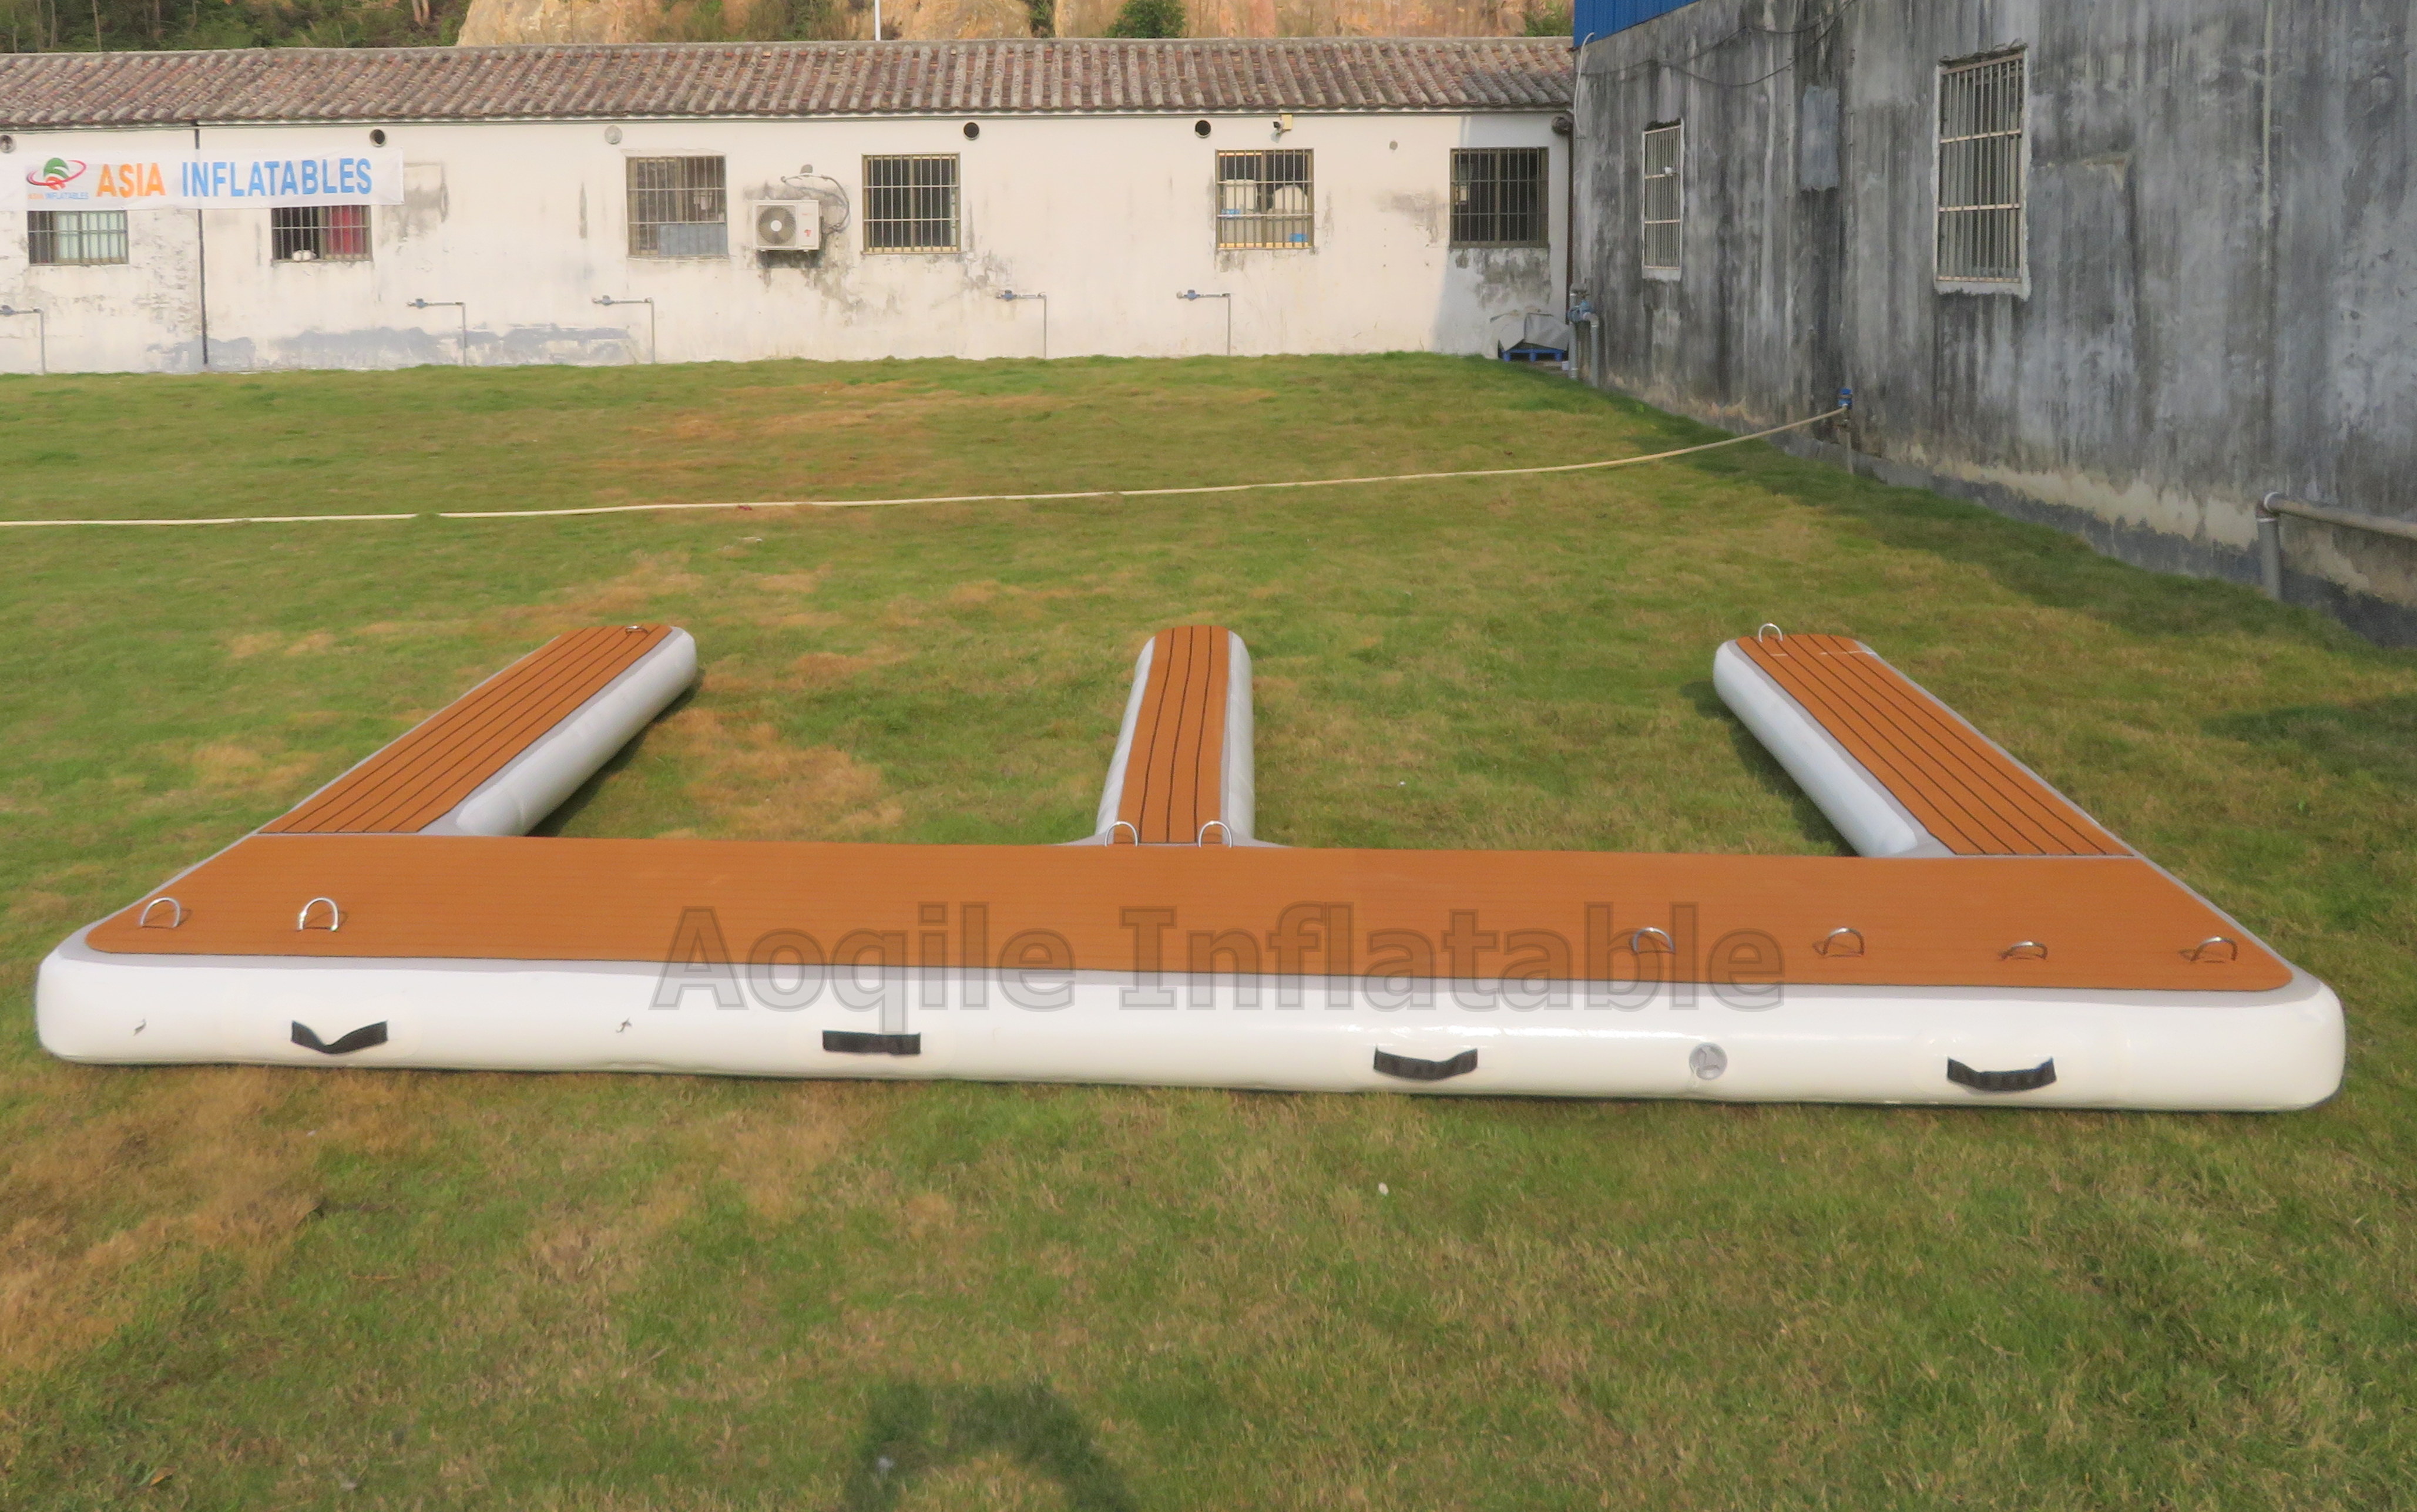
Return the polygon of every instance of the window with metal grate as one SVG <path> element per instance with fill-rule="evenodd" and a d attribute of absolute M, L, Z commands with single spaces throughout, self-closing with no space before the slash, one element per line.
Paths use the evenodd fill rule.
<path fill-rule="evenodd" d="M 960 249 L 959 160 L 957 155 L 892 155 L 864 157 L 863 248 L 868 251 L 947 251 Z"/>
<path fill-rule="evenodd" d="M 1470 247 L 1543 246 L 1548 241 L 1547 152 L 1545 148 L 1454 149 L 1452 161 L 1452 245 Z"/>
<path fill-rule="evenodd" d="M 326 261 L 355 262 L 371 260 L 370 205 L 316 205 L 270 209 L 273 260 L 280 262 L 299 263 Z"/>
<path fill-rule="evenodd" d="M 1220 152 L 1217 157 L 1219 196 L 1215 245 L 1223 249 L 1314 248 L 1313 153 L 1309 149 Z"/>
<path fill-rule="evenodd" d="M 2019 281 L 2024 274 L 2024 239 L 2026 83 L 2024 53 L 2016 52 L 1940 68 L 1938 85 L 1937 275 L 1941 280 Z"/>
<path fill-rule="evenodd" d="M 629 252 L 631 257 L 723 257 L 729 250 L 724 159 L 718 157 L 632 158 L 627 160 Z"/>
<path fill-rule="evenodd" d="M 27 211 L 28 260 L 34 265 L 82 265 L 126 264 L 129 259 L 126 211 Z"/>
<path fill-rule="evenodd" d="M 1647 270 L 1675 275 L 1680 269 L 1683 211 L 1682 177 L 1683 145 L 1681 124 L 1674 122 L 1652 125 L 1642 133 L 1642 166 L 1640 209 L 1642 265 Z"/>

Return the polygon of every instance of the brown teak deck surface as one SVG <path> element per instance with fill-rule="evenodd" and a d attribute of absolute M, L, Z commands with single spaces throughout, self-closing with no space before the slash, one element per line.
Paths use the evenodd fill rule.
<path fill-rule="evenodd" d="M 1957 854 L 1979 856 L 2125 856 L 2134 853 L 1866 647 L 1846 636 L 1799 634 L 1764 641 L 1746 637 L 1736 643 L 1862 764 L 1937 839 Z"/>
<path fill-rule="evenodd" d="M 1113 839 L 1123 843 L 1190 845 L 1203 841 L 1202 828 L 1222 820 L 1222 782 L 1230 658 L 1229 631 L 1219 626 L 1184 626 L 1160 632 L 1156 639 L 1120 795 Z M 1208 838 L 1208 843 L 1225 842 L 1222 825 Z"/>
<path fill-rule="evenodd" d="M 1766 936 L 1780 980 L 1811 984 L 2254 990 L 2285 985 L 2289 969 L 2181 885 L 2138 858 L 1928 859 L 1255 848 L 993 846 L 400 836 L 255 836 L 205 863 L 170 887 L 186 913 L 181 928 L 138 928 L 139 904 L 96 926 L 87 938 L 98 950 L 140 954 L 538 960 L 663 960 L 687 909 L 709 908 L 735 960 L 773 930 L 805 930 L 828 951 L 887 935 L 923 962 L 925 907 L 939 905 L 957 941 L 968 903 L 982 905 L 985 952 L 995 958 L 1027 930 L 1056 933 L 1078 968 L 1131 971 L 1138 939 L 1128 910 L 1169 910 L 1163 960 L 1178 970 L 1200 937 L 1243 938 L 1273 971 L 1290 939 L 1335 937 L 1351 943 L 1335 974 L 1368 970 L 1378 947 L 1408 950 L 1406 976 L 1493 975 L 1517 951 L 1562 952 L 1571 976 L 1631 978 L 1636 972 L 1624 951 L 1607 967 L 1588 945 L 1648 926 L 1668 931 L 1692 980 L 1752 930 Z M 302 904 L 323 895 L 342 908 L 342 930 L 295 928 Z M 1819 954 L 1817 944 L 1842 926 L 1862 931 L 1863 954 Z M 2193 961 L 2192 948 L 2215 934 L 2238 940 L 2237 960 Z M 1315 946 L 1296 947 L 1290 971 L 1326 975 L 1330 960 Z M 2017 940 L 2044 944 L 2045 960 L 2006 959 Z M 1486 952 L 1453 963 L 1454 938 Z"/>
<path fill-rule="evenodd" d="M 585 628 L 559 636 L 483 683 L 265 827 L 265 832 L 282 834 L 411 834 L 438 820 L 664 639 L 669 627 L 646 625 Z"/>
<path fill-rule="evenodd" d="M 1269 849 L 1194 845 L 1220 808 L 1230 656 L 1226 630 L 1195 625 L 1157 639 L 1117 810 L 1146 844 L 1107 847 L 900 845 L 449 837 L 418 835 L 670 633 L 646 625 L 574 631 L 549 643 L 437 714 L 269 826 L 175 881 L 181 924 L 141 928 L 142 901 L 92 928 L 92 947 L 127 955 L 541 961 L 662 960 L 690 910 L 707 909 L 735 960 L 773 931 L 806 930 L 838 960 L 873 947 L 887 964 L 935 964 L 927 926 L 945 916 L 951 958 L 976 941 L 986 962 L 1011 965 L 1020 942 L 1054 939 L 1077 969 L 1133 971 L 1147 929 L 1167 971 L 1220 951 L 1276 974 L 1628 979 L 1639 975 L 1632 930 L 1664 930 L 1674 948 L 1646 974 L 1679 980 L 1735 979 L 1865 986 L 2264 990 L 2287 984 L 2290 969 L 2186 889 L 2136 856 L 1856 642 L 1823 635 L 1740 643 L 1962 859 Z M 342 929 L 296 928 L 306 901 L 334 899 Z M 1861 952 L 1821 947 L 1841 928 L 1860 932 Z M 2236 941 L 2235 954 L 2194 948 L 2215 935 Z"/>

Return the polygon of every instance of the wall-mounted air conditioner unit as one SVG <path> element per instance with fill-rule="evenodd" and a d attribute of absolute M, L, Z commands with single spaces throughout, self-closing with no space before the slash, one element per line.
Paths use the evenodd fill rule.
<path fill-rule="evenodd" d="M 809 199 L 796 201 L 758 202 L 752 208 L 752 249 L 761 251 L 810 251 L 819 249 L 821 243 L 820 203 Z"/>

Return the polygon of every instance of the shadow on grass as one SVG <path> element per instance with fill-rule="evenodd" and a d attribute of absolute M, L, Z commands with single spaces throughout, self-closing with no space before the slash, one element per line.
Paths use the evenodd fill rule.
<path fill-rule="evenodd" d="M 1860 525 L 1879 543 L 1975 567 L 2007 590 L 2042 606 L 2084 613 L 2135 635 L 2152 638 L 2248 632 L 2300 641 L 2336 650 L 2380 655 L 2379 648 L 2318 612 L 2276 604 L 2246 585 L 2151 570 L 2101 555 L 2081 538 L 2049 525 L 2013 520 L 1977 505 L 1923 490 L 1883 484 L 1820 461 L 1757 446 L 1688 459 L 1684 464 L 1706 476 L 1750 482 Z"/>
<path fill-rule="evenodd" d="M 917 1476 L 990 1453 L 1006 1453 L 1033 1474 L 1056 1482 L 1063 1489 L 1066 1506 L 1078 1512 L 1128 1512 L 1134 1504 L 1116 1469 L 1096 1447 L 1083 1420 L 1053 1391 L 1039 1383 L 1001 1387 L 930 1387 L 904 1382 L 885 1385 L 875 1392 L 841 1505 L 847 1512 L 872 1512 L 891 1507 Z"/>
<path fill-rule="evenodd" d="M 2206 733 L 2241 741 L 2299 766 L 2311 766 L 2335 776 L 2368 776 L 2397 788 L 2417 787 L 2417 697 L 2406 696 L 2356 704 L 2319 704 L 2223 716 L 2205 722 Z"/>
<path fill-rule="evenodd" d="M 555 838 L 598 796 L 607 783 L 636 758 L 649 738 L 662 723 L 687 707 L 694 698 L 701 681 L 692 682 L 571 794 L 527 832 L 532 836 Z"/>
<path fill-rule="evenodd" d="M 1723 703 L 1710 680 L 1698 680 L 1682 685 L 1679 691 L 1701 715 L 1721 724 L 1741 762 L 1764 789 L 1788 802 L 1797 826 L 1804 839 L 1843 855 L 1855 854 L 1843 836 L 1764 746 Z"/>

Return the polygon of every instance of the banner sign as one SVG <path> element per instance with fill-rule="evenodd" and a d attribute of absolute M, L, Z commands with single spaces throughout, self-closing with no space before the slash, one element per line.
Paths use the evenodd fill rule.
<path fill-rule="evenodd" d="M 145 208 L 263 208 L 332 204 L 402 204 L 403 167 L 400 153 L 389 149 L 310 156 L 266 153 L 77 154 L 37 146 L 30 157 L 0 167 L 0 205 L 31 210 L 84 210 Z"/>

